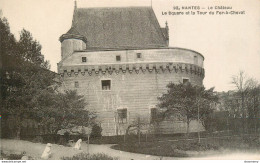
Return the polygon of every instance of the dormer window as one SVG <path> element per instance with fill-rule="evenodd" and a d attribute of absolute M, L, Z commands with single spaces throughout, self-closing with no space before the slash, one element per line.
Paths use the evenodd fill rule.
<path fill-rule="evenodd" d="M 136 53 L 136 55 L 137 59 L 138 59 L 142 58 L 142 54 L 140 53 Z"/>
<path fill-rule="evenodd" d="M 121 56 L 119 55 L 116 56 L 116 61 L 121 61 Z"/>
<path fill-rule="evenodd" d="M 82 62 L 87 62 L 87 58 L 86 57 L 82 57 Z"/>

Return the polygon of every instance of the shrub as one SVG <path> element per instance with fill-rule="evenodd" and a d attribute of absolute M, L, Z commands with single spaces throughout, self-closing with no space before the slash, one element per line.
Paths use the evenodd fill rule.
<path fill-rule="evenodd" d="M 0 159 L 15 160 L 21 160 L 21 159 L 24 155 L 25 153 L 26 155 L 26 152 L 22 152 L 19 154 L 8 154 L 4 153 L 1 149 L 1 152 Z M 29 161 L 30 160 L 33 160 L 34 158 L 30 156 L 28 156 Z"/>
<path fill-rule="evenodd" d="M 92 154 L 92 155 L 85 153 L 79 153 L 81 154 L 77 154 L 71 157 L 63 157 L 60 159 L 65 160 L 116 160 L 119 158 L 114 158 L 107 155 L 103 153 Z"/>
<path fill-rule="evenodd" d="M 43 143 L 43 138 L 40 136 L 35 136 L 37 137 L 33 139 L 32 142 L 37 143 Z"/>
<path fill-rule="evenodd" d="M 100 138 L 102 135 L 102 129 L 99 125 L 95 124 L 94 124 L 92 128 L 92 131 L 90 137 L 93 138 Z"/>

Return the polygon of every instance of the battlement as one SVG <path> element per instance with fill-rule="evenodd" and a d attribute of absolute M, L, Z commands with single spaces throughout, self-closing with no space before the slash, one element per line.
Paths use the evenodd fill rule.
<path fill-rule="evenodd" d="M 59 69 L 59 74 L 62 76 L 80 75 L 78 74 L 85 75 L 90 75 L 102 73 L 103 74 L 109 73 L 107 74 L 117 73 L 115 74 L 124 73 L 143 73 L 147 72 L 149 73 L 156 72 L 156 73 L 168 71 L 173 73 L 175 72 L 176 73 L 180 72 L 194 74 L 204 78 L 205 74 L 204 68 L 202 68 L 198 66 L 193 64 L 181 63 L 171 63 L 167 62 L 163 63 L 146 63 L 126 64 L 118 64 L 98 65 L 93 65 L 73 66 L 65 66 Z"/>

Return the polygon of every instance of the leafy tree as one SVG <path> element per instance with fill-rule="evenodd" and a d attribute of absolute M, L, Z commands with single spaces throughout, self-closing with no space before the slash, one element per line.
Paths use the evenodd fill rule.
<path fill-rule="evenodd" d="M 54 80 L 55 74 L 46 68 L 49 68 L 48 61 L 45 61 L 43 56 L 41 53 L 41 45 L 37 41 L 33 39 L 29 31 L 23 30 L 20 34 L 20 40 L 16 41 L 14 37 L 10 32 L 9 24 L 5 18 L 2 19 L 0 19 L 1 37 L 3 34 L 3 39 L 1 39 L 1 45 L 3 45 L 1 49 L 1 57 L 3 60 L 3 65 L 1 71 L 1 93 L 2 97 L 1 105 L 2 109 L 1 110 L 2 114 L 16 116 L 17 137 L 20 138 L 21 122 L 26 115 L 34 114 L 38 111 L 35 109 L 39 103 L 37 103 L 36 97 L 43 92 L 48 90 L 48 88 L 56 82 Z"/>
<path fill-rule="evenodd" d="M 7 72 L 11 72 L 17 68 L 16 63 L 18 61 L 16 57 L 15 58 L 16 50 L 16 41 L 13 34 L 10 32 L 10 28 L 7 19 L 3 18 L 0 18 L 0 48 L 0 72 L 1 78 L 0 85 L 1 87 L 0 92 L 0 100 L 4 99 L 5 98 L 7 93 L 8 87 L 12 87 L 16 82 L 15 80 L 12 82 L 5 82 L 7 81 L 9 77 Z"/>
<path fill-rule="evenodd" d="M 48 61 L 44 60 L 44 56 L 41 52 L 41 46 L 38 41 L 34 40 L 30 32 L 25 30 L 21 30 L 19 41 L 16 41 L 10 30 L 7 20 L 3 18 L 0 19 L 1 49 L 1 59 L 3 59 L 3 64 L 1 70 L 1 114 L 6 115 L 5 118 L 9 115 L 16 117 L 16 132 L 17 138 L 20 138 L 21 128 L 21 123 L 24 118 L 30 118 L 35 120 L 43 125 L 47 125 L 53 133 L 60 129 L 65 127 L 78 125 L 83 126 L 90 123 L 90 118 L 95 116 L 83 108 L 86 104 L 83 96 L 78 95 L 76 91 L 70 91 L 60 92 L 58 91 L 59 81 L 56 80 L 55 73 L 49 70 L 50 66 Z"/>
<path fill-rule="evenodd" d="M 190 83 L 184 84 L 177 84 L 171 83 L 167 85 L 168 91 L 160 97 L 158 98 L 160 102 L 159 107 L 166 109 L 166 111 L 177 109 L 185 118 L 186 116 L 187 129 L 187 133 L 189 133 L 189 127 L 190 121 L 199 118 L 203 123 L 208 117 L 209 119 L 209 114 L 213 112 L 213 108 L 211 106 L 212 103 L 216 103 L 218 100 L 218 98 L 214 91 L 214 87 L 207 90 L 203 87 L 192 85 Z"/>
<path fill-rule="evenodd" d="M 20 40 L 18 41 L 18 45 L 19 53 L 20 57 L 27 62 L 22 62 L 25 63 L 29 62 L 42 68 L 50 69 L 49 61 L 45 61 L 44 58 L 43 54 L 41 52 L 42 47 L 41 46 L 37 40 L 34 40 L 30 32 L 23 29 L 20 33 Z"/>
<path fill-rule="evenodd" d="M 57 133 L 58 130 L 63 129 L 71 128 L 77 126 L 88 126 L 94 122 L 91 121 L 95 118 L 95 114 L 85 109 L 86 104 L 85 99 L 83 96 L 76 94 L 78 93 L 74 90 L 68 90 L 63 93 L 60 92 L 56 93 L 45 92 L 47 93 L 42 94 L 37 98 L 37 102 L 43 104 L 38 106 L 38 116 L 37 116 L 42 124 L 44 125 L 51 126 L 49 127 L 53 130 L 49 131 L 52 133 Z"/>

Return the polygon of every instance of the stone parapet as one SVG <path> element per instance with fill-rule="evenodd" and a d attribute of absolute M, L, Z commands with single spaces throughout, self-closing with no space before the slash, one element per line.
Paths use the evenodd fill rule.
<path fill-rule="evenodd" d="M 102 73 L 104 74 L 108 73 L 109 74 L 115 73 L 118 74 L 119 72 L 126 73 L 138 73 L 142 72 L 142 73 L 155 71 L 156 72 L 162 71 L 177 72 L 179 71 L 194 74 L 204 78 L 205 74 L 204 68 L 202 68 L 198 66 L 193 64 L 182 63 L 176 62 L 178 63 L 170 63 L 164 62 L 166 63 L 146 63 L 126 64 L 117 64 L 97 65 L 88 65 L 64 66 L 60 67 L 58 73 L 62 76 L 71 76 L 72 74 L 77 75 L 79 74 L 84 75 L 89 75 Z"/>

